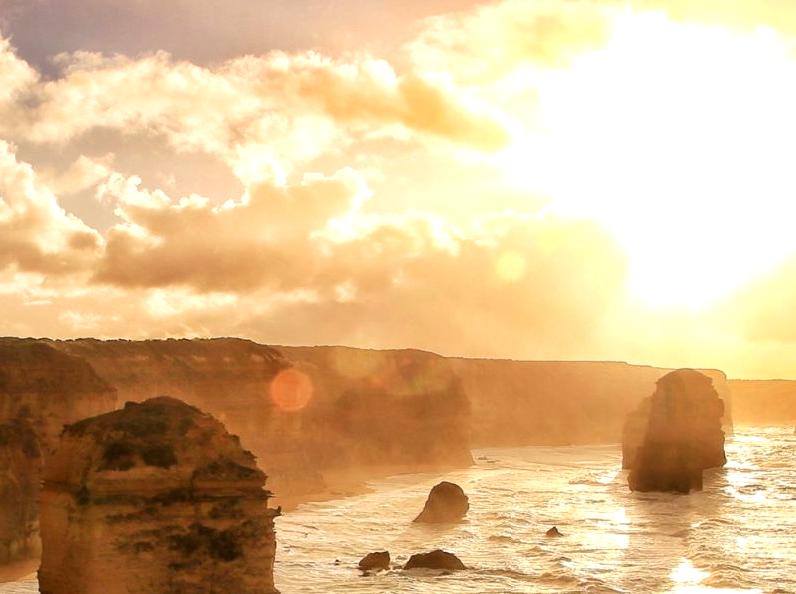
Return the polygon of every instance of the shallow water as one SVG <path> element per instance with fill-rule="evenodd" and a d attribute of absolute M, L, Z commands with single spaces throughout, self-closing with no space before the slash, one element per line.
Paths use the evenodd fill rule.
<path fill-rule="evenodd" d="M 728 467 L 705 474 L 705 491 L 687 496 L 629 493 L 617 446 L 538 447 L 475 450 L 475 467 L 450 473 L 403 475 L 371 483 L 373 493 L 327 502 L 304 505 L 278 520 L 277 585 L 284 594 L 375 593 L 402 593 L 657 592 L 698 593 L 721 592 L 796 592 L 796 438 L 791 427 L 739 427 L 727 443 Z M 400 564 L 412 553 L 442 548 L 457 554 L 470 569 L 445 575 L 434 572 L 392 570 L 374 575 L 362 575 L 354 566 L 366 552 L 387 549 Z M 471 509 L 465 524 L 433 527 L 411 524 L 432 485 L 443 479 L 459 483 L 470 496 Z M 35 580 L 23 583 L 0 585 L 1 594 L 36 592 Z M 545 531 L 555 524 L 565 537 L 547 539 Z"/>

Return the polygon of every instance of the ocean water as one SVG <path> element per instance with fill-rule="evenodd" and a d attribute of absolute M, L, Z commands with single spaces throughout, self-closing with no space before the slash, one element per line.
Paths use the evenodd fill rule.
<path fill-rule="evenodd" d="M 792 427 L 738 427 L 726 446 L 728 461 L 727 468 L 706 473 L 704 491 L 686 496 L 666 494 L 636 494 L 628 491 L 617 446 L 534 447 L 475 450 L 476 464 L 469 469 L 445 473 L 402 475 L 370 483 L 371 493 L 333 501 L 304 505 L 279 519 L 276 581 L 283 594 L 378 593 L 550 593 L 655 592 L 696 593 L 743 592 L 796 593 L 796 438 Z M 356 569 L 357 560 L 370 551 L 390 550 L 395 564 L 404 563 L 410 554 L 439 548 L 454 552 L 470 569 L 452 573 L 392 570 L 367 576 Z M 412 524 L 431 487 L 442 479 L 459 483 L 470 497 L 471 510 L 465 523 L 451 526 L 426 526 Z M 35 579 L 0 586 L 2 594 L 36 593 Z M 544 532 L 554 524 L 565 536 L 548 539 Z"/>

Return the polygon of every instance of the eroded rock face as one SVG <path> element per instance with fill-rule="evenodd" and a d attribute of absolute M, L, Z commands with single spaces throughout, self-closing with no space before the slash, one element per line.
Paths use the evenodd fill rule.
<path fill-rule="evenodd" d="M 278 512 L 267 507 L 269 493 L 263 489 L 266 476 L 258 469 L 253 455 L 242 448 L 237 437 L 229 434 L 218 420 L 180 401 L 162 396 L 139 404 L 129 403 L 123 409 L 67 426 L 56 453 L 46 462 L 40 509 L 42 561 L 38 577 L 42 594 L 209 594 L 220 590 L 242 594 L 275 594 L 273 580 L 275 545 L 273 521 Z"/>
<path fill-rule="evenodd" d="M 383 551 L 381 552 L 373 552 L 368 554 L 359 561 L 358 568 L 364 571 L 381 570 L 385 570 L 389 569 L 391 559 L 389 551 Z"/>
<path fill-rule="evenodd" d="M 36 502 L 39 490 L 41 458 L 37 436 L 28 422 L 24 418 L 5 423 L 0 423 L 0 563 L 30 556 L 38 553 L 38 516 Z"/>
<path fill-rule="evenodd" d="M 0 563 L 38 554 L 38 546 L 36 498 L 41 477 L 41 463 L 55 448 L 64 424 L 111 410 L 115 407 L 116 391 L 100 378 L 87 363 L 79 358 L 63 353 L 40 341 L 0 337 Z"/>
<path fill-rule="evenodd" d="M 466 514 L 469 509 L 469 501 L 462 488 L 454 483 L 443 481 L 432 488 L 422 511 L 415 519 L 414 522 L 433 523 L 450 523 L 460 521 Z"/>
<path fill-rule="evenodd" d="M 338 347 L 272 347 L 245 340 L 225 338 L 206 340 L 103 341 L 90 339 L 50 342 L 53 347 L 88 362 L 101 378 L 118 390 L 120 401 L 139 401 L 158 393 L 171 395 L 211 413 L 242 438 L 269 471 L 269 484 L 277 495 L 301 500 L 304 495 L 321 492 L 340 475 L 347 481 L 354 472 L 368 479 L 400 469 L 420 470 L 472 464 L 469 439 L 470 405 L 448 360 L 432 353 L 410 350 L 376 351 Z"/>
<path fill-rule="evenodd" d="M 640 402 L 654 391 L 658 378 L 673 370 L 615 362 L 588 362 L 520 361 L 480 359 L 449 359 L 472 405 L 472 447 L 614 443 L 621 441 L 623 424 L 629 412 L 636 409 Z M 715 388 L 728 405 L 729 388 L 725 375 L 719 370 L 699 370 L 713 379 Z M 725 431 L 732 430 L 728 406 L 723 423 Z"/>
<path fill-rule="evenodd" d="M 0 342 L 0 422 L 21 418 L 26 418 L 37 435 L 45 456 L 55 448 L 64 425 L 84 418 L 113 410 L 116 405 L 116 390 L 99 376 L 85 360 L 60 351 L 49 344 L 40 341 L 24 339 L 2 338 Z"/>
<path fill-rule="evenodd" d="M 662 491 L 685 492 L 702 488 L 702 473 L 705 469 L 723 466 L 726 462 L 722 424 L 724 405 L 713 386 L 711 378 L 694 370 L 684 369 L 669 373 L 658 381 L 655 393 L 643 402 L 628 419 L 625 428 L 623 447 L 623 465 L 631 469 L 628 479 L 630 488 L 637 491 Z"/>
<path fill-rule="evenodd" d="M 405 570 L 423 568 L 432 569 L 455 570 L 463 570 L 467 568 L 454 554 L 438 549 L 428 553 L 414 554 L 410 558 L 404 567 Z"/>

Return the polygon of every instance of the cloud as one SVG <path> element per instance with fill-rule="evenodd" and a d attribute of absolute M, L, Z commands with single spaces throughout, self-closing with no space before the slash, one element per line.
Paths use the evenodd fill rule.
<path fill-rule="evenodd" d="M 164 51 L 127 55 L 82 51 L 64 53 L 38 73 L 3 40 L 0 45 L 0 135 L 18 144 L 0 148 L 0 303 L 8 315 L 0 322 L 4 333 L 149 337 L 236 334 L 274 343 L 345 343 L 367 347 L 415 346 L 453 354 L 542 358 L 643 358 L 665 364 L 739 364 L 740 352 L 762 370 L 766 351 L 786 362 L 784 345 L 796 337 L 782 308 L 795 293 L 791 269 L 750 286 L 717 317 L 652 311 L 649 299 L 724 295 L 774 255 L 791 251 L 788 146 L 794 135 L 791 46 L 776 34 L 677 24 L 667 14 L 705 23 L 694 3 L 634 3 L 635 12 L 616 1 L 507 0 L 430 19 L 398 54 L 326 54 L 300 50 L 190 63 Z M 640 278 L 647 305 L 639 305 L 631 291 Z M 99 233 L 67 211 L 65 206 L 104 231 Z"/>
<path fill-rule="evenodd" d="M 166 138 L 177 150 L 206 152 L 220 157 L 238 171 L 251 171 L 252 165 L 240 161 L 253 160 L 254 168 L 272 164 L 288 168 L 314 158 L 365 133 L 371 135 L 380 129 L 387 135 L 392 127 L 489 151 L 504 145 L 508 138 L 500 118 L 471 97 L 459 96 L 455 88 L 416 72 L 399 73 L 386 61 L 353 54 L 336 60 L 311 52 L 292 54 L 280 52 L 234 59 L 210 68 L 172 59 L 165 51 L 138 58 L 82 52 L 58 56 L 61 72 L 54 80 L 39 81 L 35 72 L 15 56 L 4 40 L 0 64 L 11 83 L 0 96 L 7 104 L 9 116 L 3 119 L 0 129 L 5 135 L 40 143 L 65 143 L 94 129 L 115 130 L 127 135 L 154 134 Z M 24 89 L 25 101 L 15 101 Z"/>
<path fill-rule="evenodd" d="M 94 158 L 83 155 L 79 156 L 64 172 L 41 171 L 39 174 L 46 186 L 57 195 L 75 194 L 94 187 L 112 173 L 111 167 L 114 157 L 112 153 L 100 158 Z"/>
<path fill-rule="evenodd" d="M 22 94 L 39 80 L 38 73 L 25 62 L 17 57 L 9 41 L 0 35 L 0 80 L 2 84 L 0 88 L 0 115 L 6 116 L 11 105 L 16 101 L 20 99 Z"/>
<path fill-rule="evenodd" d="M 275 290 L 295 288 L 311 282 L 322 255 L 319 244 L 313 239 L 313 232 L 322 228 L 334 216 L 343 215 L 358 202 L 364 199 L 362 182 L 352 170 L 344 170 L 331 177 L 307 176 L 296 185 L 282 186 L 269 182 L 252 185 L 240 201 L 230 201 L 218 206 L 197 195 L 174 201 L 161 191 L 150 192 L 140 188 L 140 179 L 114 176 L 100 190 L 101 197 L 118 199 L 117 213 L 125 220 L 107 233 L 107 249 L 95 277 L 97 281 L 125 287 L 149 287 L 186 286 L 201 291 L 244 291 L 266 286 Z"/>
<path fill-rule="evenodd" d="M 447 73 L 461 81 L 480 83 L 510 74 L 519 67 L 530 66 L 550 68 L 565 66 L 578 55 L 602 46 L 610 33 L 612 15 L 616 13 L 616 6 L 609 3 L 589 0 L 574 2 L 555 0 L 537 0 L 532 3 L 522 0 L 506 0 L 502 2 L 491 3 L 474 10 L 435 17 L 427 20 L 425 29 L 406 46 L 417 67 Z"/>
<path fill-rule="evenodd" d="M 529 342 L 550 353 L 562 345 L 584 344 L 599 325 L 599 320 L 622 293 L 625 261 L 615 244 L 594 224 L 508 212 L 488 217 L 469 230 L 458 229 L 439 216 L 410 211 L 393 215 L 367 213 L 368 188 L 355 172 L 345 169 L 330 177 L 308 176 L 298 183 L 279 186 L 271 182 L 252 185 L 242 199 L 217 206 L 195 195 L 174 201 L 162 192 L 142 190 L 139 179 L 111 178 L 102 192 L 115 198 L 125 222 L 108 232 L 106 252 L 94 281 L 117 289 L 150 291 L 147 308 L 158 319 L 173 321 L 223 333 L 235 328 L 242 334 L 282 342 L 348 342 L 365 346 L 411 344 L 453 353 L 494 354 L 510 346 L 530 352 Z M 194 310 L 192 302 L 208 304 Z"/>
<path fill-rule="evenodd" d="M 7 143 L 0 140 L 0 268 L 12 267 L 17 270 L 57 276 L 63 274 L 84 272 L 92 266 L 102 247 L 103 242 L 100 235 L 77 218 L 65 212 L 49 189 L 40 183 L 30 165 L 17 160 L 12 147 Z"/>
<path fill-rule="evenodd" d="M 671 17 L 684 22 L 695 22 L 734 28 L 738 30 L 751 31 L 763 27 L 775 30 L 789 36 L 796 36 L 796 13 L 790 0 L 723 0 L 719 2 L 712 0 L 636 0 L 633 6 L 637 9 L 647 9 L 664 11 Z"/>

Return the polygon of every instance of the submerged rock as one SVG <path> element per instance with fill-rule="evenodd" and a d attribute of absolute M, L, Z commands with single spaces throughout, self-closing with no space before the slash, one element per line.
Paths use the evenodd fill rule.
<path fill-rule="evenodd" d="M 546 536 L 549 537 L 562 537 L 563 535 L 557 528 L 555 525 L 554 527 L 553 527 L 546 531 Z"/>
<path fill-rule="evenodd" d="M 404 570 L 420 568 L 454 570 L 463 570 L 467 568 L 454 554 L 438 549 L 427 553 L 412 555 L 404 567 Z"/>
<path fill-rule="evenodd" d="M 450 523 L 460 521 L 466 514 L 469 509 L 469 501 L 462 488 L 454 483 L 443 481 L 432 488 L 422 511 L 413 522 L 440 523 Z"/>
<path fill-rule="evenodd" d="M 359 561 L 358 568 L 364 571 L 373 570 L 381 570 L 379 569 L 387 570 L 390 566 L 390 554 L 387 550 L 382 552 L 373 552 L 368 554 Z"/>
<path fill-rule="evenodd" d="M 722 466 L 726 463 L 722 425 L 723 405 L 709 377 L 694 370 L 684 369 L 667 374 L 659 380 L 654 394 L 641 404 L 638 410 L 630 416 L 626 425 L 624 448 L 625 466 L 632 469 L 627 480 L 632 491 L 669 491 L 685 493 L 702 488 L 702 473 L 704 469 Z"/>
<path fill-rule="evenodd" d="M 237 437 L 229 434 L 218 420 L 180 401 L 162 396 L 140 404 L 128 403 L 124 409 L 66 426 L 59 448 L 45 466 L 40 512 L 42 557 L 39 579 L 42 594 L 208 594 L 222 590 L 239 594 L 269 594 L 277 592 L 272 581 L 275 546 L 273 521 L 278 512 L 267 507 L 269 493 L 263 489 L 266 477 L 256 466 L 253 455 L 242 448 Z"/>

